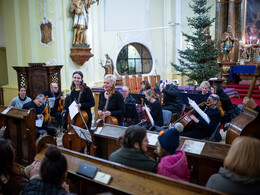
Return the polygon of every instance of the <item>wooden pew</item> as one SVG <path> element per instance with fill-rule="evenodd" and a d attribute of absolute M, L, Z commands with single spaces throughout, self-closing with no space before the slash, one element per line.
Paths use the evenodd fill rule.
<path fill-rule="evenodd" d="M 1 113 L 8 107 L 2 106 L 0 106 L 0 126 L 7 126 L 7 128 L 5 132 L 5 138 L 10 139 L 13 143 L 16 150 L 16 162 L 24 166 L 29 164 L 32 162 L 35 155 L 36 154 L 35 149 L 36 135 L 35 114 L 35 110 L 33 109 L 28 110 L 13 108 L 6 114 Z"/>
<path fill-rule="evenodd" d="M 181 137 L 179 149 L 181 148 L 185 140 L 193 140 L 203 142 L 205 142 L 205 145 L 200 155 L 187 152 L 186 153 L 190 170 L 191 170 L 191 175 L 190 182 L 195 183 L 201 185 L 205 185 L 208 179 L 212 174 L 217 173 L 219 169 L 223 164 L 224 159 L 229 149 L 230 145 L 222 144 L 219 143 L 193 139 L 185 137 Z M 125 127 L 117 126 L 106 124 L 104 124 L 103 129 L 99 133 L 95 132 L 94 135 L 94 140 L 96 148 L 96 156 L 104 159 L 108 159 L 109 155 L 113 152 L 120 148 L 117 142 L 117 138 L 124 133 L 127 128 Z M 147 154 L 155 159 L 156 159 L 156 154 L 154 153 L 155 145 L 148 145 L 148 150 Z M 154 134 L 154 132 L 148 132 L 148 140 L 149 138 L 149 134 Z"/>
<path fill-rule="evenodd" d="M 152 173 L 135 169 L 105 160 L 95 157 L 83 154 L 59 147 L 57 148 L 63 153 L 66 158 L 68 163 L 68 167 L 67 182 L 70 186 L 70 191 L 74 193 L 81 194 L 94 194 L 106 192 L 109 192 L 113 194 L 143 194 L 180 194 L 184 195 L 189 194 L 222 194 L 222 193 L 199 186 L 180 181 L 175 180 L 168 178 Z M 85 163 L 96 167 L 102 172 L 108 174 L 112 176 L 112 180 L 108 184 L 104 184 L 100 182 L 81 176 L 76 173 L 77 168 L 79 167 L 81 163 Z M 44 136 L 38 143 L 37 148 L 37 154 L 34 159 L 43 160 L 46 149 L 52 145 L 46 143 Z"/>

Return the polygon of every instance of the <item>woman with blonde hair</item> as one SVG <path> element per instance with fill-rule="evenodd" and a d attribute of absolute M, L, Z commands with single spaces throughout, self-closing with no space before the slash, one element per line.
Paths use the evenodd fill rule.
<path fill-rule="evenodd" d="M 260 194 L 260 157 L 259 152 L 260 144 L 260 140 L 252 137 L 240 136 L 235 139 L 232 144 L 226 157 L 224 161 L 224 167 L 225 168 L 221 167 L 218 173 L 211 176 L 207 182 L 206 187 L 224 192 L 230 194 Z"/>
<path fill-rule="evenodd" d="M 197 93 L 201 96 L 200 97 L 201 102 L 207 102 L 207 100 L 210 94 L 209 91 L 210 87 L 210 83 L 208 81 L 203 81 L 200 85 L 200 89 L 202 90 Z"/>

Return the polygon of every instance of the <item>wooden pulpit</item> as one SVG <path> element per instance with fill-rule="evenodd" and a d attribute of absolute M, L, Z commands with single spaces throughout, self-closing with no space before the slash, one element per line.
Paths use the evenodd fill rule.
<path fill-rule="evenodd" d="M 27 96 L 31 97 L 33 99 L 39 94 L 47 90 L 49 90 L 50 83 L 57 83 L 60 89 L 61 85 L 60 72 L 60 70 L 63 66 L 64 65 L 47 66 L 43 63 L 28 63 L 29 66 L 13 66 L 13 68 L 17 71 L 18 85 L 18 90 L 22 87 L 26 87 L 27 91 Z"/>

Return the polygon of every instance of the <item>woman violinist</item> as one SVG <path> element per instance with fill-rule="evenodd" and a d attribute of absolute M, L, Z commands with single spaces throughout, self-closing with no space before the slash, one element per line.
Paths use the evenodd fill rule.
<path fill-rule="evenodd" d="M 75 71 L 73 74 L 73 80 L 70 89 L 71 89 L 71 93 L 70 94 L 66 99 L 65 106 L 64 110 L 68 111 L 68 108 L 75 99 L 77 104 L 78 108 L 85 111 L 88 115 L 88 121 L 86 121 L 87 125 L 87 126 L 90 130 L 92 121 L 91 106 L 92 108 L 95 104 L 94 98 L 92 93 L 89 87 L 86 86 L 85 89 L 82 90 L 83 80 L 83 73 L 80 71 Z M 81 91 L 82 91 L 81 97 L 80 98 L 78 103 L 78 98 Z"/>
<path fill-rule="evenodd" d="M 107 117 L 112 116 L 116 117 L 118 121 L 118 125 L 123 125 L 124 104 L 124 100 L 122 94 L 117 91 L 115 91 L 116 78 L 114 75 L 108 74 L 104 77 L 104 91 L 100 93 L 99 99 L 98 114 L 100 116 Z M 107 109 L 105 110 L 104 110 L 106 103 L 109 98 L 109 101 L 107 105 Z"/>

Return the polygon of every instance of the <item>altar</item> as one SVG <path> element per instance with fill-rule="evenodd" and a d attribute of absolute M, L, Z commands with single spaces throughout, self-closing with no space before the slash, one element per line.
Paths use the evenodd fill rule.
<path fill-rule="evenodd" d="M 255 73 L 256 65 L 234 65 L 231 67 L 230 74 L 230 81 L 232 81 L 234 79 L 233 74 L 253 74 Z"/>

